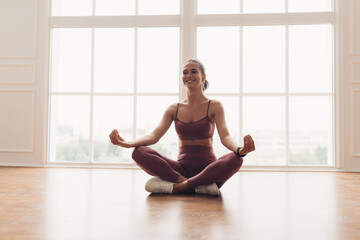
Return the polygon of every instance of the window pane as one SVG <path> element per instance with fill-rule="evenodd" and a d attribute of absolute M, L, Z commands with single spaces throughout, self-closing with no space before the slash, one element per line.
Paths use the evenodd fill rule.
<path fill-rule="evenodd" d="M 244 164 L 249 165 L 286 165 L 285 142 L 285 97 L 251 97 L 243 97 L 243 135 L 249 134 L 253 137 L 256 147 L 256 151 L 248 155 Z"/>
<path fill-rule="evenodd" d="M 53 29 L 52 34 L 51 67 L 51 91 L 70 91 L 81 92 L 90 91 L 91 69 L 91 29 L 78 29 Z"/>
<path fill-rule="evenodd" d="M 178 0 L 138 0 L 139 8 L 139 15 L 169 15 L 180 14 L 180 1 Z"/>
<path fill-rule="evenodd" d="M 258 26 L 256 27 L 244 27 L 243 30 L 243 86 L 244 92 L 260 93 L 267 92 L 285 92 L 285 26 Z"/>
<path fill-rule="evenodd" d="M 132 149 L 123 148 L 113 145 L 109 139 L 109 134 L 114 129 L 118 129 L 120 136 L 127 140 L 133 140 L 133 97 L 124 96 L 94 96 L 94 117 L 93 121 L 94 150 L 94 154 L 93 158 L 95 162 L 130 162 Z"/>
<path fill-rule="evenodd" d="M 297 25 L 295 26 L 289 26 L 289 86 L 290 92 L 325 92 L 329 93 L 332 92 L 333 66 L 332 25 Z"/>
<path fill-rule="evenodd" d="M 240 128 L 239 122 L 240 124 L 239 117 L 239 97 L 225 96 L 217 96 L 213 98 L 221 102 L 224 108 L 225 114 L 225 118 L 230 134 L 235 140 L 237 143 L 242 144 L 242 143 L 239 139 L 239 126 Z M 221 142 L 216 128 L 213 140 L 214 140 L 213 145 L 214 151 L 216 155 L 218 158 L 230 152 Z"/>
<path fill-rule="evenodd" d="M 51 1 L 52 11 L 52 15 L 55 16 L 88 16 L 92 15 L 93 1 L 94 0 L 75 0 L 77 1 L 71 0 L 53 0 Z"/>
<path fill-rule="evenodd" d="M 178 97 L 172 96 L 166 96 L 162 97 L 158 96 L 154 97 L 145 97 L 139 96 L 137 104 L 137 138 L 141 137 L 153 131 L 159 124 L 167 108 L 172 104 L 178 102 Z M 178 138 L 175 131 L 174 124 L 172 124 L 168 131 L 161 139 L 158 143 L 152 146 L 156 150 L 160 153 L 176 161 L 178 154 Z"/>
<path fill-rule="evenodd" d="M 134 86 L 133 87 L 134 69 L 134 29 L 128 29 L 124 28 L 118 29 L 108 29 L 95 29 L 95 44 L 94 77 L 94 88 L 95 92 L 133 92 Z"/>
<path fill-rule="evenodd" d="M 50 132 L 50 162 L 59 161 L 64 161 L 89 162 L 89 123 L 90 97 L 86 96 L 52 96 L 51 99 Z"/>
<path fill-rule="evenodd" d="M 220 0 L 222 1 L 216 0 L 197 0 L 197 13 L 200 14 L 227 14 L 240 13 L 240 1 L 238 0 Z"/>
<path fill-rule="evenodd" d="M 179 91 L 179 28 L 138 28 L 138 69 L 137 73 L 138 77 L 138 92 L 170 92 L 175 93 Z"/>
<path fill-rule="evenodd" d="M 317 1 L 311 0 L 288 0 L 288 4 L 289 12 L 319 12 L 332 11 L 332 1 L 334 0 L 315 0 Z"/>
<path fill-rule="evenodd" d="M 289 119 L 289 143 L 290 147 L 289 158 L 289 163 L 292 165 L 328 165 L 332 164 L 332 97 L 323 96 L 311 97 L 304 97 L 297 96 L 293 97 L 290 97 L 289 108 L 290 106 Z"/>
<path fill-rule="evenodd" d="M 243 0 L 243 12 L 246 13 L 276 13 L 285 12 L 285 0 Z"/>
<path fill-rule="evenodd" d="M 116 0 L 96 0 L 96 4 L 95 15 L 134 15 L 135 13 L 135 0 L 120 0 L 122 1 Z"/>
<path fill-rule="evenodd" d="M 204 64 L 206 69 L 207 79 L 210 85 L 207 91 L 214 93 L 234 93 L 239 91 L 239 27 L 199 27 L 197 31 L 197 56 Z"/>

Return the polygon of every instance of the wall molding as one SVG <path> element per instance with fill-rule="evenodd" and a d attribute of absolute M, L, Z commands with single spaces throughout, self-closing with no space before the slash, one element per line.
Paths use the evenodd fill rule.
<path fill-rule="evenodd" d="M 351 149 L 351 153 L 352 157 L 360 157 L 360 149 L 358 150 L 359 152 L 356 151 L 355 144 L 355 139 L 356 141 L 354 134 L 355 134 L 354 131 L 355 130 L 357 125 L 359 125 L 357 121 L 355 121 L 355 115 L 356 107 L 358 108 L 355 103 L 355 95 L 358 94 L 360 98 L 360 89 L 353 89 L 351 93 L 351 104 L 350 102 L 351 110 L 350 116 L 351 122 L 351 131 L 350 129 L 351 135 L 351 143 L 350 141 Z M 360 140 L 360 135 L 359 137 L 359 142 Z M 360 116 L 360 113 L 359 114 Z"/>
<path fill-rule="evenodd" d="M 36 64 L 34 63 L 0 63 L 0 67 L 3 66 L 13 66 L 17 67 L 26 66 L 31 66 L 32 68 L 31 80 L 29 81 L 24 81 L 26 80 L 20 81 L 1 81 L 0 79 L 0 84 L 34 84 L 36 80 Z"/>
<path fill-rule="evenodd" d="M 353 61 L 351 65 L 351 69 L 350 72 L 351 77 L 350 82 L 353 84 L 360 84 L 360 64 L 360 60 L 356 60 L 358 61 Z M 359 75 L 358 77 L 359 79 L 356 80 L 355 77 L 356 77 L 355 72 L 356 65 L 359 65 Z"/>
<path fill-rule="evenodd" d="M 35 92 L 36 92 L 35 88 L 0 88 L 0 92 L 10 92 L 14 93 L 29 92 L 31 93 L 32 106 L 31 113 L 32 129 L 31 134 L 31 146 L 28 148 L 15 148 L 17 149 L 9 148 L 0 149 L 0 153 L 34 153 L 35 145 L 35 133 L 36 125 L 35 112 L 36 108 L 35 104 L 36 104 L 35 98 L 36 96 Z"/>
<path fill-rule="evenodd" d="M 360 50 L 358 51 L 356 51 L 355 38 L 356 26 L 355 24 L 356 10 L 354 2 L 359 0 L 350 0 L 348 12 L 349 12 L 350 24 L 349 29 L 350 27 L 350 39 L 349 37 L 350 45 L 349 43 L 350 49 L 350 55 L 353 56 L 360 56 Z"/>
<path fill-rule="evenodd" d="M 34 87 L 24 88 L 25 87 L 21 88 L 1 88 L 0 86 L 0 92 L 34 92 L 37 90 Z"/>
<path fill-rule="evenodd" d="M 6 59 L 4 60 L 13 59 L 36 59 L 37 57 L 38 47 L 39 29 L 38 31 L 39 13 L 39 9 L 40 3 L 39 5 L 39 0 L 33 0 L 34 5 L 33 10 L 34 10 L 33 19 L 33 24 L 32 26 L 34 30 L 33 33 L 33 40 L 32 53 L 30 54 L 13 54 L 15 55 L 0 54 L 0 60 Z"/>

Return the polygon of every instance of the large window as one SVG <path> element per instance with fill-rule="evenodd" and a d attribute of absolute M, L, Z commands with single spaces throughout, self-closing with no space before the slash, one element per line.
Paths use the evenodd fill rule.
<path fill-rule="evenodd" d="M 184 98 L 180 72 L 183 62 L 190 57 L 196 57 L 204 62 L 210 86 L 206 94 L 212 99 L 219 99 L 224 105 L 228 126 L 233 136 L 241 144 L 243 134 L 251 133 L 256 142 L 257 151 L 247 157 L 246 165 L 275 166 L 334 166 L 334 145 L 334 76 L 334 14 L 331 0 L 312 1 L 296 0 L 199 0 L 195 1 L 179 0 L 128 0 L 124 1 L 102 0 L 52 0 L 51 30 L 50 107 L 49 162 L 99 163 L 130 163 L 131 149 L 115 148 L 108 139 L 108 134 L 115 127 L 125 139 L 132 139 L 150 132 L 157 126 L 167 106 Z M 175 160 L 178 152 L 178 141 L 173 126 L 162 140 L 152 147 Z M 215 133 L 214 148 L 218 156 L 228 153 Z"/>

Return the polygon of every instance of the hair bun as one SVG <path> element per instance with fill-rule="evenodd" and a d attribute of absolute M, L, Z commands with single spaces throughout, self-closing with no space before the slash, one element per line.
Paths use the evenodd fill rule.
<path fill-rule="evenodd" d="M 206 78 L 203 85 L 203 90 L 204 90 L 208 89 L 209 85 L 209 82 Z"/>

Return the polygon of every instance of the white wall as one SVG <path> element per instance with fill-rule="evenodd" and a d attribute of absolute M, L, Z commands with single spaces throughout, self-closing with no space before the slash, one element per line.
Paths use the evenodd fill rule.
<path fill-rule="evenodd" d="M 47 91 L 49 32 L 48 34 L 49 0 L 0 0 L 0 165 L 23 166 L 42 166 L 46 163 L 47 105 Z M 337 102 L 335 110 L 339 113 L 336 118 L 337 126 L 336 137 L 338 146 L 336 154 L 340 160 L 339 165 L 340 169 L 348 171 L 360 171 L 360 0 L 337 0 L 337 23 L 336 30 L 339 34 L 335 41 L 337 46 L 337 62 L 336 75 L 339 79 L 336 96 Z"/>
<path fill-rule="evenodd" d="M 45 17 L 47 5 L 46 1 L 40 0 L 1 0 L 0 3 L 0 165 L 25 166 L 40 166 L 44 164 L 43 150 L 46 145 L 44 141 L 45 127 L 43 116 L 46 106 L 43 100 L 45 83 L 46 70 L 44 62 L 44 54 L 47 48 L 46 24 Z"/>
<path fill-rule="evenodd" d="M 346 1 L 340 1 L 343 5 L 339 7 L 344 9 L 341 13 L 341 31 L 342 33 L 340 37 L 342 50 L 340 53 L 340 68 L 339 75 L 341 83 L 340 90 L 341 90 L 340 95 L 342 102 L 340 106 L 341 116 L 341 124 L 342 130 L 340 133 L 340 154 L 342 161 L 342 165 L 343 170 L 352 171 L 360 171 L 360 0 L 348 0 Z"/>

